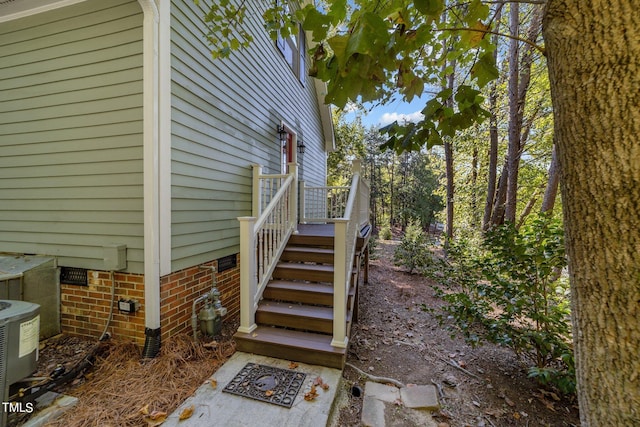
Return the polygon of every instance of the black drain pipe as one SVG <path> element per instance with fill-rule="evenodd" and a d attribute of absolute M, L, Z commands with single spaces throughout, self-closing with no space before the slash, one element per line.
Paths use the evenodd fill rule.
<path fill-rule="evenodd" d="M 155 358 L 158 354 L 160 349 L 161 343 L 161 337 L 160 328 L 154 329 L 149 328 L 145 328 L 145 334 L 146 338 L 142 356 L 144 358 Z"/>

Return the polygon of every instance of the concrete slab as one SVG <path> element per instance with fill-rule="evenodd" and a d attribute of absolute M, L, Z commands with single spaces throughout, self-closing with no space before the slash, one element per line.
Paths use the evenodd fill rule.
<path fill-rule="evenodd" d="M 65 395 L 60 395 L 59 393 L 47 392 L 37 399 L 36 400 L 36 409 L 38 412 L 32 416 L 29 420 L 22 425 L 22 427 L 38 427 L 43 426 L 63 413 L 75 406 L 78 401 L 76 397 Z"/>
<path fill-rule="evenodd" d="M 439 407 L 438 394 L 435 386 L 431 385 L 412 385 L 400 389 L 401 399 L 405 407 L 417 409 L 437 410 Z"/>
<path fill-rule="evenodd" d="M 397 387 L 389 385 L 372 382 L 366 382 L 365 387 L 365 395 L 382 401 L 392 403 L 399 399 L 400 399 L 400 391 Z"/>
<path fill-rule="evenodd" d="M 367 427 L 385 427 L 385 403 L 381 400 L 365 394 L 363 402 L 361 417 L 362 426 Z"/>
<path fill-rule="evenodd" d="M 276 405 L 222 392 L 222 390 L 246 364 L 250 362 L 289 370 L 289 361 L 277 359 L 240 352 L 236 352 L 212 377 L 218 383 L 215 389 L 208 380 L 163 423 L 163 427 L 177 426 L 182 427 L 211 427 L 215 426 L 240 427 L 260 425 L 286 427 L 313 427 L 326 426 L 342 372 L 336 369 L 300 363 L 294 370 L 308 374 L 304 384 L 290 409 Z M 318 397 L 312 401 L 304 401 L 304 393 L 309 390 L 313 382 L 318 376 L 322 378 L 323 382 L 329 385 L 329 389 L 325 391 L 318 387 Z M 192 416 L 188 419 L 179 422 L 179 416 L 182 411 L 193 405 L 194 409 Z"/>

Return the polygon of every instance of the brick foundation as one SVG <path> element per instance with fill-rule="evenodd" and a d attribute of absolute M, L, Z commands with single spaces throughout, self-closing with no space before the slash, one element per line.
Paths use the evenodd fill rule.
<path fill-rule="evenodd" d="M 61 324 L 63 332 L 76 335 L 99 338 L 105 327 L 109 314 L 111 295 L 111 286 L 110 273 L 102 271 L 89 271 L 88 286 L 61 284 Z M 212 272 L 195 266 L 163 276 L 160 281 L 161 317 L 161 339 L 163 340 L 178 333 L 191 331 L 192 304 L 194 299 L 211 289 L 212 281 Z M 145 336 L 144 275 L 115 272 L 114 276 L 116 284 L 113 317 L 108 330 L 115 338 L 130 340 L 144 346 Z M 239 266 L 217 274 L 217 286 L 221 294 L 222 305 L 229 311 L 223 320 L 239 316 L 239 282 Z M 117 305 L 117 299 L 137 299 L 141 307 L 136 313 L 130 314 L 119 312 Z M 211 261 L 205 265 L 218 267 L 216 261 Z M 201 304 L 195 310 L 201 309 Z"/>
<path fill-rule="evenodd" d="M 171 274 L 161 278 L 160 294 L 161 302 L 161 339 L 186 331 L 191 332 L 192 306 L 194 299 L 210 290 L 212 285 L 212 270 L 207 270 L 194 266 Z M 223 306 L 227 308 L 228 313 L 223 320 L 239 316 L 240 285 L 239 266 L 217 274 L 217 287 L 221 294 L 220 298 Z M 213 261 L 203 265 L 217 266 L 217 262 Z M 196 312 L 200 310 L 201 305 L 196 306 Z"/>
<path fill-rule="evenodd" d="M 89 271 L 88 286 L 61 284 L 61 323 L 62 331 L 68 334 L 92 337 L 98 339 L 102 333 L 109 317 L 111 294 L 111 281 L 109 272 L 101 271 Z M 144 326 L 145 322 L 144 305 L 144 276 L 126 273 L 115 272 L 114 277 L 116 283 L 113 316 L 108 331 L 115 337 L 132 340 L 137 343 L 144 344 Z M 121 298 L 126 299 L 137 299 L 140 303 L 140 310 L 132 314 L 121 313 L 118 309 L 116 301 Z"/>

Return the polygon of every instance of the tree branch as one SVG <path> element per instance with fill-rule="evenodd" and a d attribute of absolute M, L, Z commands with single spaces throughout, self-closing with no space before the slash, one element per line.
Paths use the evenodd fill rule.
<path fill-rule="evenodd" d="M 471 31 L 485 33 L 517 40 L 522 42 L 530 46 L 539 51 L 542 55 L 546 57 L 546 52 L 544 47 L 540 46 L 529 40 L 519 37 L 506 34 L 483 29 L 456 27 L 451 28 L 441 28 L 433 30 L 435 31 Z"/>

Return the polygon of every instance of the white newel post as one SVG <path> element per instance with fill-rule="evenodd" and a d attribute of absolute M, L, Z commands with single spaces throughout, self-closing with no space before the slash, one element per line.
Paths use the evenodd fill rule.
<path fill-rule="evenodd" d="M 301 180 L 299 183 L 299 218 L 298 223 L 304 223 L 305 221 L 306 205 L 305 199 L 306 201 L 305 188 L 305 181 Z"/>
<path fill-rule="evenodd" d="M 346 348 L 348 343 L 348 339 L 346 335 L 346 293 L 348 288 L 346 274 L 347 276 L 347 230 L 348 220 L 344 219 L 336 219 L 334 223 L 334 228 L 335 232 L 334 239 L 334 293 L 333 310 L 334 314 L 333 323 L 333 338 L 331 344 L 332 347 Z"/>
<path fill-rule="evenodd" d="M 298 163 L 289 163 L 289 174 L 293 176 L 293 180 L 291 189 L 290 193 L 289 208 L 289 220 L 293 222 L 293 232 L 294 234 L 298 233 L 298 171 Z"/>
<path fill-rule="evenodd" d="M 239 217 L 240 227 L 240 326 L 237 331 L 244 333 L 250 333 L 257 328 L 255 321 L 255 297 L 257 290 L 256 261 L 256 244 L 254 231 L 256 219 L 255 217 Z"/>
<path fill-rule="evenodd" d="M 253 169 L 252 182 L 253 193 L 252 200 L 252 216 L 256 218 L 260 216 L 261 212 L 262 204 L 262 195 L 263 191 L 260 185 L 260 177 L 262 174 L 262 166 L 258 164 L 251 165 Z"/>

